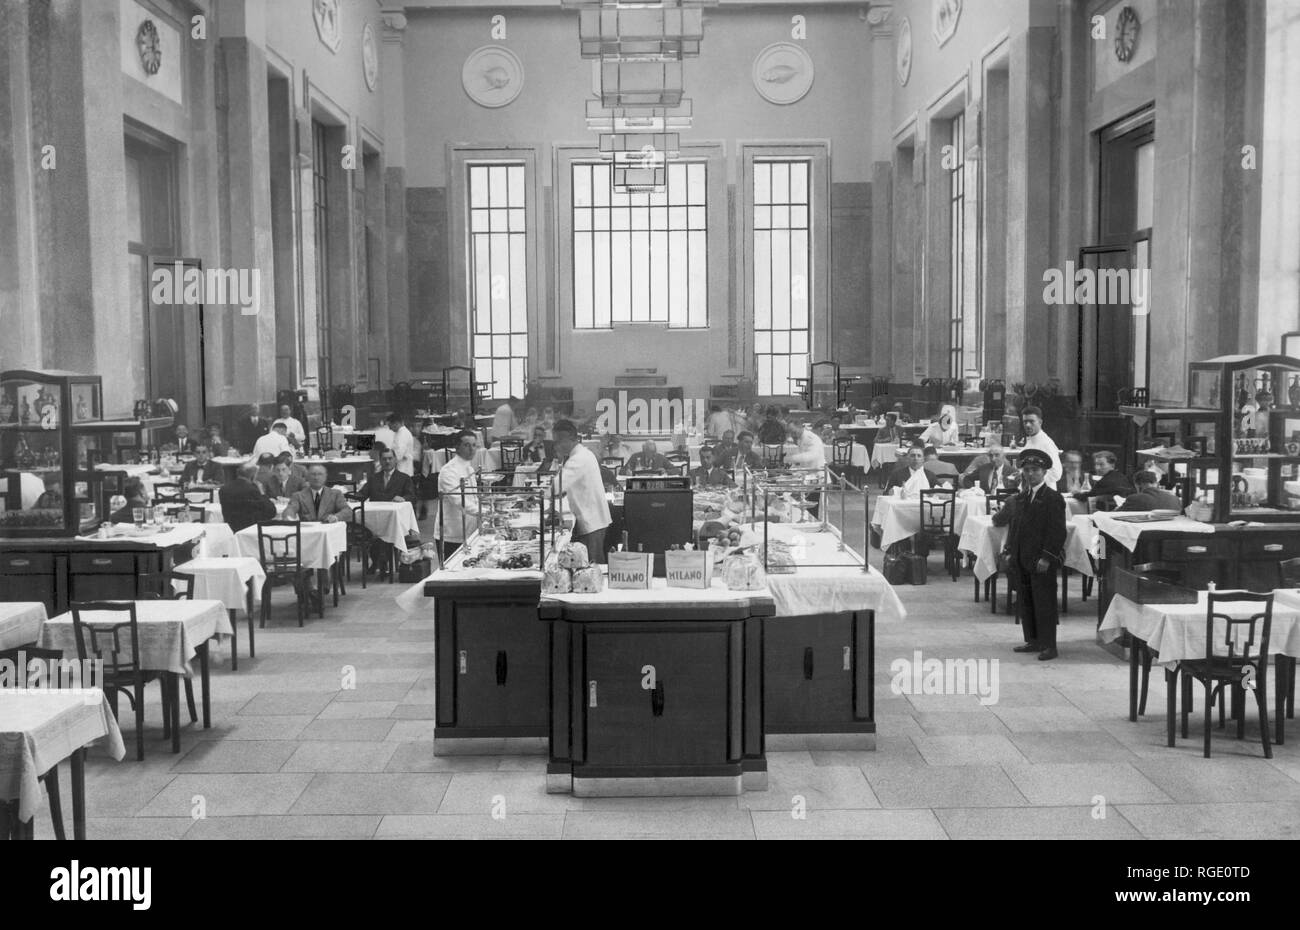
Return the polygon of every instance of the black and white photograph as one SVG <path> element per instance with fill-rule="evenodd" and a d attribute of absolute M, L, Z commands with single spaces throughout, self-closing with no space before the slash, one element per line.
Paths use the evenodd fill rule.
<path fill-rule="evenodd" d="M 260 840 L 1016 840 L 971 868 L 1002 885 L 1033 858 L 1081 857 L 1065 877 L 1117 910 L 1130 902 L 1261 904 L 1267 841 L 1300 838 L 1300 726 L 1294 717 L 1300 607 L 1300 0 L 0 0 L 0 839 L 70 841 L 13 858 L 44 863 L 34 898 L 150 907 L 145 877 L 113 884 L 88 857 L 119 842 L 164 868 L 163 840 L 240 840 L 269 865 L 282 856 Z"/>

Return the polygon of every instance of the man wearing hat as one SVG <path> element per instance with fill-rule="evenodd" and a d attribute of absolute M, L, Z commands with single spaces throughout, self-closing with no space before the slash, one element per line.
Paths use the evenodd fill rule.
<path fill-rule="evenodd" d="M 993 516 L 993 523 L 999 526 L 1009 526 L 1005 552 L 1008 557 L 1010 581 L 1016 584 L 1024 643 L 1013 650 L 1019 653 L 1037 652 L 1039 661 L 1057 658 L 1057 633 L 1056 574 L 1063 562 L 1063 553 L 1066 537 L 1066 505 L 1061 494 L 1046 481 L 1048 471 L 1054 463 L 1047 453 L 1037 449 L 1026 449 L 1020 456 L 1019 463 L 1022 474 L 1022 491 Z"/>

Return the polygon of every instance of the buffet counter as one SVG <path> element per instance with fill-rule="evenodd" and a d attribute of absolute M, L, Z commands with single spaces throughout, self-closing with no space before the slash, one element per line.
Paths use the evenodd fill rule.
<path fill-rule="evenodd" d="M 440 570 L 396 598 L 406 611 L 433 613 L 437 671 L 435 753 L 548 752 L 547 790 L 581 795 L 728 794 L 766 787 L 766 751 L 770 748 L 874 748 L 874 652 L 876 620 L 900 620 L 906 615 L 894 590 L 830 529 L 816 525 L 758 524 L 745 529 L 774 548 L 779 540 L 795 564 L 773 567 L 758 590 L 729 590 L 718 571 L 707 589 L 668 587 L 665 578 L 653 578 L 647 590 L 603 589 L 593 593 L 543 594 L 544 573 L 538 569 L 465 568 L 459 552 Z M 470 539 L 471 558 L 483 551 L 480 542 Z"/>

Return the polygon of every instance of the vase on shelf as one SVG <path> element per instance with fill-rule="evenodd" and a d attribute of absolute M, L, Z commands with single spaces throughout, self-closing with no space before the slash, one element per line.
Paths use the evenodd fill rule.
<path fill-rule="evenodd" d="M 1291 408 L 1300 408 L 1300 375 L 1294 375 L 1287 392 Z M 3 420 L 3 416 L 0 416 L 0 420 Z M 4 409 L 0 406 L 0 410 Z"/>

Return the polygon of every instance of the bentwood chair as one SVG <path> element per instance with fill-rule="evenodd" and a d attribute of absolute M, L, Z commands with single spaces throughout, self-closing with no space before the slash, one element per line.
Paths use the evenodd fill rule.
<path fill-rule="evenodd" d="M 524 443 L 519 438 L 502 438 L 498 444 L 501 470 L 509 477 L 513 477 L 516 468 L 524 463 Z"/>
<path fill-rule="evenodd" d="M 63 658 L 62 650 L 43 649 L 32 645 L 26 645 L 0 651 L 0 666 L 16 669 L 35 660 L 45 669 L 56 669 Z M 61 807 L 61 800 L 57 764 L 39 777 L 39 781 L 46 787 L 53 830 L 57 840 L 65 840 L 66 836 Z M 18 820 L 18 801 L 8 802 L 0 800 L 0 808 L 12 804 L 5 829 L 0 829 L 0 840 L 26 838 L 31 839 L 35 820 L 26 826 Z M 52 679 L 46 678 L 44 687 L 57 687 L 60 683 L 57 678 Z"/>
<path fill-rule="evenodd" d="M 763 463 L 766 468 L 778 468 L 783 465 L 785 456 L 785 449 L 784 444 L 777 443 L 773 444 L 764 443 L 762 446 L 762 457 Z"/>
<path fill-rule="evenodd" d="M 118 697 L 125 694 L 135 713 L 138 761 L 144 760 L 144 689 L 146 684 L 158 679 L 163 692 L 164 722 L 164 738 L 173 737 L 173 751 L 179 751 L 179 693 L 172 676 L 167 673 L 143 669 L 140 663 L 140 639 L 136 603 L 132 601 L 75 601 L 70 603 L 78 658 L 83 664 L 94 659 L 102 662 L 102 685 L 115 719 L 118 715 Z M 127 619 L 115 622 L 91 620 L 83 615 L 96 613 L 125 614 Z M 123 630 L 127 639 L 123 643 Z"/>
<path fill-rule="evenodd" d="M 863 483 L 859 471 L 852 463 L 853 438 L 849 437 L 833 439 L 831 470 L 836 474 L 841 474 L 845 476 L 856 485 Z"/>
<path fill-rule="evenodd" d="M 258 547 L 258 556 L 266 575 L 261 601 L 260 626 L 264 628 L 271 611 L 271 590 L 276 583 L 287 581 L 293 585 L 295 591 L 298 626 L 304 626 L 309 589 L 308 580 L 311 570 L 302 566 L 301 557 L 301 522 L 294 520 L 272 520 L 257 523 Z M 323 598 L 319 601 L 318 614 L 323 620 Z"/>
<path fill-rule="evenodd" d="M 616 473 L 622 469 L 625 461 L 623 457 L 619 456 L 605 456 L 600 459 L 600 464 L 610 469 Z"/>
<path fill-rule="evenodd" d="M 158 481 L 153 483 L 153 498 L 154 504 L 182 504 L 186 502 L 179 482 L 171 481 Z"/>
<path fill-rule="evenodd" d="M 349 581 L 351 577 L 351 563 L 354 555 L 359 555 L 361 566 L 361 583 L 364 590 L 367 586 L 367 576 L 370 570 L 369 555 L 375 536 L 366 523 L 366 496 L 357 492 L 351 492 L 345 495 L 348 501 L 356 504 L 353 518 L 347 525 L 348 550 L 345 557 L 346 571 Z"/>
<path fill-rule="evenodd" d="M 671 466 L 676 470 L 677 474 L 683 476 L 688 474 L 690 466 L 690 460 L 688 454 L 674 452 L 668 453 L 665 457 Z"/>
<path fill-rule="evenodd" d="M 923 544 L 939 543 L 944 547 L 944 567 L 954 582 L 959 578 L 960 560 L 956 548 L 958 539 L 954 531 L 956 503 L 956 490 L 951 488 L 926 488 L 920 492 L 920 525 L 918 537 Z"/>
<path fill-rule="evenodd" d="M 1175 723 L 1177 684 L 1181 675 L 1183 690 L 1181 725 L 1183 739 L 1188 737 L 1188 715 L 1191 702 L 1193 680 L 1204 686 L 1204 758 L 1211 757 L 1211 716 L 1215 698 L 1219 700 L 1220 729 L 1224 727 L 1224 690 L 1230 690 L 1234 708 L 1241 707 L 1237 717 L 1237 739 L 1243 738 L 1245 725 L 1244 691 L 1253 690 L 1258 710 L 1263 750 L 1266 759 L 1271 759 L 1273 754 L 1268 731 L 1267 678 L 1274 592 L 1258 593 L 1239 591 L 1209 591 L 1208 595 L 1206 621 L 1206 654 L 1204 659 L 1183 660 L 1171 671 L 1166 671 L 1167 691 L 1167 737 L 1170 748 L 1175 745 Z M 1217 608 L 1229 605 L 1259 605 L 1262 609 L 1245 618 L 1237 618 Z M 1216 634 L 1220 634 L 1217 640 L 1227 653 L 1216 653 Z M 1258 650 L 1253 652 L 1258 634 Z"/>

